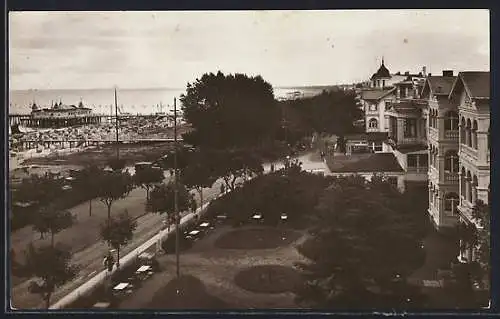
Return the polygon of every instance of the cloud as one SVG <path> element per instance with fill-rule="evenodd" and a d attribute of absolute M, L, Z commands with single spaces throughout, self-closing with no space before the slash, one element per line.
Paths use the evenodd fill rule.
<path fill-rule="evenodd" d="M 489 68 L 489 24 L 488 11 L 482 10 L 375 10 L 359 11 L 286 11 L 162 12 L 17 12 L 9 14 L 9 64 L 11 86 L 22 88 L 53 86 L 66 88 L 115 84 L 128 87 L 166 86 L 181 87 L 206 72 L 243 72 L 262 75 L 274 85 L 297 85 L 328 84 L 358 80 L 368 77 L 378 68 L 377 62 L 383 54 L 392 70 L 416 70 L 425 65 L 438 70 L 442 68 L 474 69 Z"/>

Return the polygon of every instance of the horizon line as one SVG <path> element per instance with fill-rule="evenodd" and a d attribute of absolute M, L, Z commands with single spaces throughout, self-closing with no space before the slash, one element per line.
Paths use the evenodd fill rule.
<path fill-rule="evenodd" d="M 91 88 L 48 88 L 36 89 L 32 88 L 18 89 L 13 89 L 9 88 L 9 92 L 20 91 L 83 91 L 106 90 L 114 90 L 115 88 L 119 91 L 120 90 L 184 90 L 187 88 L 165 87 L 124 87 L 122 88 L 115 86 L 111 87 Z M 347 84 L 326 84 L 304 85 L 287 85 L 271 86 L 275 89 L 281 89 L 304 88 L 327 87 L 333 87 L 341 85 L 349 85 L 353 83 L 349 83 Z"/>

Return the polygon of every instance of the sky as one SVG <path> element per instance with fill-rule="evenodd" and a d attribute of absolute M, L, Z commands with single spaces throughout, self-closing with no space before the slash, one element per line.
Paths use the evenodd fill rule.
<path fill-rule="evenodd" d="M 389 10 L 341 11 L 329 10 L 325 11 L 257 11 L 125 12 L 9 12 L 9 86 L 10 90 L 27 89 L 77 89 L 118 87 L 123 88 L 185 88 L 187 84 L 207 72 L 242 73 L 261 76 L 276 87 L 344 84 L 367 80 L 379 67 L 382 57 L 391 73 L 401 71 L 420 72 L 424 65 L 431 74 L 440 74 L 444 68 L 457 71 L 474 70 L 489 70 L 489 10 Z"/>

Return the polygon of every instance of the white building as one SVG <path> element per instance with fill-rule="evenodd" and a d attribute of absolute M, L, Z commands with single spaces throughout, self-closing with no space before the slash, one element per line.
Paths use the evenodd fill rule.
<path fill-rule="evenodd" d="M 489 204 L 490 175 L 490 72 L 460 72 L 453 86 L 449 97 L 451 102 L 458 106 L 459 126 L 459 165 L 460 169 L 459 176 L 459 204 L 457 208 L 459 222 L 466 225 L 472 225 L 476 227 L 481 227 L 472 216 L 472 209 L 478 199 Z M 461 251 L 460 258 L 466 261 L 474 260 L 474 247 L 470 244 L 465 250 Z"/>

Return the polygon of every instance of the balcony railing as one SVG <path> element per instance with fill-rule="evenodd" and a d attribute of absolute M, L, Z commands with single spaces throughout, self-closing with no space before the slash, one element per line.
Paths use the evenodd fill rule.
<path fill-rule="evenodd" d="M 445 182 L 458 183 L 459 179 L 458 173 L 450 172 L 445 172 L 444 174 L 444 178 Z"/>
<path fill-rule="evenodd" d="M 427 166 L 421 166 L 419 167 L 407 167 L 407 173 L 427 173 L 428 171 L 429 170 Z"/>
<path fill-rule="evenodd" d="M 459 135 L 459 131 L 457 130 L 446 130 L 445 133 L 445 138 L 450 139 L 457 139 L 458 141 Z"/>

